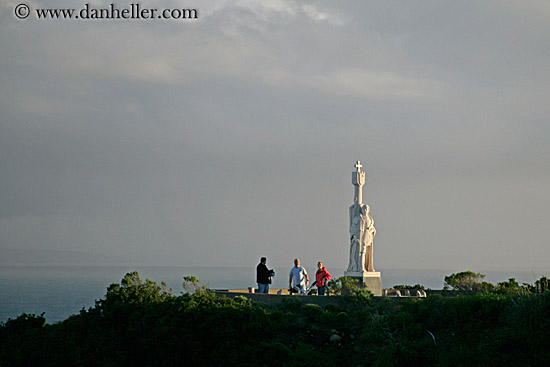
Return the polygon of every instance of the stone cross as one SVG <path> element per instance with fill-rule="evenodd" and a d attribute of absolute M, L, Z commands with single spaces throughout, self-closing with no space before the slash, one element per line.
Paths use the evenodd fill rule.
<path fill-rule="evenodd" d="M 352 183 L 355 187 L 355 193 L 354 204 L 362 205 L 362 186 L 364 185 L 365 181 L 365 172 L 360 169 L 364 166 L 362 166 L 360 161 L 356 161 L 355 167 L 356 171 L 352 173 Z"/>

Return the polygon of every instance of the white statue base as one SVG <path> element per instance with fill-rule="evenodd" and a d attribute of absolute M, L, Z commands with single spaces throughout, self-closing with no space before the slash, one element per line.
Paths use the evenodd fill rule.
<path fill-rule="evenodd" d="M 366 288 L 375 296 L 382 296 L 381 273 L 379 272 L 348 272 L 344 272 L 344 276 L 359 280 L 360 285 L 364 286 Z"/>

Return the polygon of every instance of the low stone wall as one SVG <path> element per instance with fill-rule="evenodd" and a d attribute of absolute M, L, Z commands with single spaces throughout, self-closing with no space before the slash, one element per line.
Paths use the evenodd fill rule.
<path fill-rule="evenodd" d="M 253 287 L 249 287 L 248 289 L 226 289 L 214 290 L 216 292 L 241 293 L 252 293 L 256 294 L 257 290 L 257 289 Z M 269 289 L 269 294 L 276 295 L 290 295 L 290 292 L 286 289 L 280 289 L 273 288 Z"/>
<path fill-rule="evenodd" d="M 322 307 L 328 304 L 337 304 L 341 301 L 338 297 L 310 295 L 290 294 L 287 289 L 270 289 L 268 294 L 263 294 L 255 293 L 255 288 L 251 287 L 248 289 L 235 289 L 213 290 L 216 295 L 232 298 L 239 296 L 243 296 L 254 302 L 273 305 L 283 302 L 284 298 L 289 298 L 305 304 L 309 303 L 316 304 Z M 409 298 L 423 298 L 429 295 L 437 294 L 447 296 L 452 296 L 441 290 L 430 290 L 419 292 L 412 290 L 407 292 L 403 290 L 399 291 L 392 289 L 383 289 L 383 297 L 394 298 L 392 299 Z"/>
<path fill-rule="evenodd" d="M 383 296 L 390 297 L 415 297 L 422 298 L 427 296 L 427 292 L 424 290 L 417 290 L 401 289 L 395 290 L 397 289 L 384 289 L 383 292 Z"/>
<path fill-rule="evenodd" d="M 250 293 L 246 290 L 214 290 L 215 295 L 231 298 L 239 296 L 243 296 L 251 300 L 251 301 L 270 305 L 275 305 L 282 302 L 285 299 L 290 299 L 306 304 L 316 304 L 323 307 L 329 304 L 339 304 L 339 297 L 308 295 L 290 295 L 286 289 L 286 294 L 277 294 L 276 289 L 272 294 L 271 289 L 269 294 Z"/>

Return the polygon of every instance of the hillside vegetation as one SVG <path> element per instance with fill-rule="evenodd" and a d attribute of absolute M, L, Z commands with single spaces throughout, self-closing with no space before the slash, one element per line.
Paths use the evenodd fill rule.
<path fill-rule="evenodd" d="M 338 305 L 327 305 L 324 309 L 314 304 L 300 304 L 289 297 L 275 307 L 253 304 L 243 296 L 232 299 L 216 296 L 191 277 L 186 278 L 187 293 L 176 296 L 163 284 L 141 280 L 135 271 L 126 275 L 119 284 L 112 284 L 103 298 L 93 307 L 56 324 L 46 324 L 43 316 L 24 314 L 15 319 L 0 324 L 0 366 L 202 366 L 417 366 L 547 366 L 550 359 L 548 340 L 550 333 L 550 291 L 538 292 L 510 281 L 491 287 L 481 287 L 471 294 L 454 297 L 430 296 L 424 299 L 404 299 L 372 298 L 365 292 L 354 289 L 343 291 Z"/>

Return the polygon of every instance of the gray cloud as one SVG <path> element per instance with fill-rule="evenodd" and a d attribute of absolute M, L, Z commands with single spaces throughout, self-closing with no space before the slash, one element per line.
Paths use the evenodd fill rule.
<path fill-rule="evenodd" d="M 0 36 L 0 169 L 1 173 L 0 248 L 36 248 L 100 253 L 123 261 L 156 264 L 250 264 L 265 254 L 272 263 L 289 264 L 296 255 L 313 265 L 319 256 L 334 266 L 347 266 L 347 207 L 353 199 L 350 175 L 355 160 L 362 160 L 368 171 L 365 193 L 377 226 L 375 262 L 378 268 L 406 267 L 419 268 L 542 268 L 550 254 L 545 242 L 550 234 L 542 220 L 549 217 L 547 188 L 550 177 L 548 108 L 550 51 L 547 2 L 457 2 L 361 2 L 289 2 L 210 1 L 173 6 L 198 6 L 201 16 L 198 21 L 16 21 L 11 2 L 0 3 Z M 48 2 L 36 2 L 32 6 L 55 6 Z"/>

